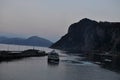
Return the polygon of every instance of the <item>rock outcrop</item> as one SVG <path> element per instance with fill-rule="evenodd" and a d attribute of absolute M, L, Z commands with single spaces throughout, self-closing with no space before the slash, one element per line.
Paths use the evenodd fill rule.
<path fill-rule="evenodd" d="M 83 19 L 78 22 L 71 25 L 70 26 L 68 30 L 68 33 L 61 38 L 61 39 L 51 46 L 51 48 L 62 49 L 62 50 L 71 51 L 97 51 L 95 50 L 100 51 L 120 51 L 120 22 L 96 22 L 96 21 L 85 18 Z"/>

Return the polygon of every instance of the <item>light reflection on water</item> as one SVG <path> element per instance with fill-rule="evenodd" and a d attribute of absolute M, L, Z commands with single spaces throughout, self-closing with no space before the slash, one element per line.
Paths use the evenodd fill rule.
<path fill-rule="evenodd" d="M 45 57 L 36 57 L 26 58 L 18 60 L 7 62 L 1 62 L 0 65 L 0 80 L 120 80 L 120 74 L 104 69 L 95 64 L 89 62 L 81 61 L 81 57 L 70 55 L 63 54 L 59 51 L 58 51 L 60 54 L 60 60 L 59 64 L 48 64 L 47 61 L 47 56 Z M 48 52 L 52 50 L 48 48 L 43 48 Z M 40 47 L 39 49 L 41 49 Z"/>

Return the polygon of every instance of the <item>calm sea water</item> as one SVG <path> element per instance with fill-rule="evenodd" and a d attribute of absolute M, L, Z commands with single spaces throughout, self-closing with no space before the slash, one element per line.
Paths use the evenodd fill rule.
<path fill-rule="evenodd" d="M 62 51 L 58 51 L 58 49 L 57 52 L 59 52 L 60 56 L 60 61 L 58 65 L 48 64 L 47 61 L 47 56 L 45 57 L 36 57 L 26 58 L 18 60 L 11 61 L 7 62 L 1 62 L 0 65 L 0 80 L 120 80 L 120 74 L 115 72 L 109 71 L 111 70 L 104 69 L 97 65 L 89 62 L 83 61 L 81 61 L 82 57 L 78 57 L 78 56 L 64 54 Z M 0 44 L 0 50 L 23 50 L 32 48 L 34 48 L 30 46 L 26 46 L 10 45 L 6 45 Z M 50 52 L 52 49 L 47 48 L 43 47 L 35 47 L 35 49 L 45 50 L 46 52 Z"/>

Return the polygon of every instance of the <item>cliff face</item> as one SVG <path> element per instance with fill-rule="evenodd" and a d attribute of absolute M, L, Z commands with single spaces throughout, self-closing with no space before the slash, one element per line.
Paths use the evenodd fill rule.
<path fill-rule="evenodd" d="M 83 19 L 78 22 L 71 25 L 68 30 L 68 33 L 64 36 L 58 41 L 50 47 L 53 48 L 54 48 L 70 51 L 91 51 L 96 50 L 105 51 L 109 51 L 113 50 L 118 51 L 120 50 L 120 23 L 118 22 L 98 22 L 85 18 Z"/>

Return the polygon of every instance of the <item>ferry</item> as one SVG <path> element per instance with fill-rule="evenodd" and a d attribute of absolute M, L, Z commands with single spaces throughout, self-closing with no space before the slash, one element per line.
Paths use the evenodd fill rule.
<path fill-rule="evenodd" d="M 48 54 L 48 62 L 56 63 L 59 62 L 59 54 L 54 50 L 52 51 Z"/>

